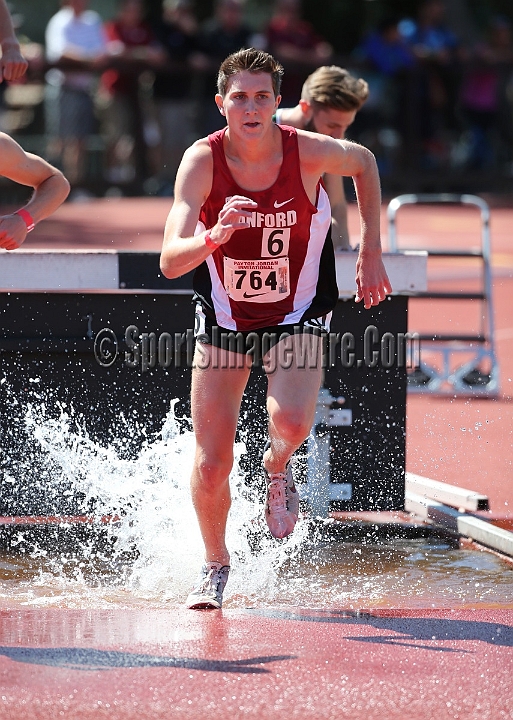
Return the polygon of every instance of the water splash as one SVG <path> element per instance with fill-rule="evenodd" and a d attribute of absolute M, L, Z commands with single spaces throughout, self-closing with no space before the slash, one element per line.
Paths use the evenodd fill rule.
<path fill-rule="evenodd" d="M 138 444 L 137 452 L 130 448 L 130 437 L 144 435 L 144 428 L 127 421 L 123 436 L 111 438 L 108 443 L 94 441 L 73 409 L 48 398 L 26 405 L 21 412 L 25 461 L 4 473 L 4 482 L 14 489 L 26 481 L 31 468 L 35 495 L 43 493 L 48 506 L 58 501 L 77 505 L 79 512 L 94 516 L 95 524 L 84 529 L 77 551 L 57 551 L 48 541 L 48 530 L 44 544 L 20 528 L 11 543 L 15 551 L 0 557 L 0 602 L 75 607 L 98 607 L 146 604 L 167 606 L 183 602 L 195 578 L 202 559 L 202 543 L 188 488 L 194 450 L 194 437 L 187 425 L 171 409 L 159 433 Z M 459 550 L 444 541 L 422 538 L 377 543 L 354 541 L 340 533 L 333 535 L 326 531 L 329 524 L 300 520 L 293 535 L 283 541 L 271 538 L 263 518 L 263 496 L 260 483 L 248 479 L 243 463 L 244 441 L 235 445 L 235 464 L 230 478 L 232 504 L 226 538 L 232 555 L 232 570 L 225 594 L 225 607 L 272 607 L 288 605 L 323 608 L 396 607 L 450 607 L 473 604 L 510 602 L 513 595 L 513 567 L 489 553 Z M 104 525 L 105 516 L 118 519 Z"/>
<path fill-rule="evenodd" d="M 46 478 L 49 493 L 65 492 L 70 496 L 81 496 L 83 508 L 91 508 L 98 525 L 104 517 L 115 518 L 106 528 L 108 553 L 99 551 L 93 543 L 83 543 L 81 563 L 66 556 L 52 558 L 52 583 L 69 581 L 70 568 L 74 583 L 91 583 L 86 570 L 87 565 L 101 560 L 110 582 L 141 599 L 180 602 L 190 589 L 202 561 L 202 543 L 189 491 L 189 481 L 194 453 L 194 433 L 184 429 L 171 409 L 157 438 L 145 441 L 135 457 L 124 457 L 123 443 L 113 442 L 106 447 L 92 440 L 70 409 L 60 405 L 58 417 L 50 417 L 45 404 L 28 406 L 25 422 L 28 435 L 38 447 L 40 472 Z M 269 535 L 263 517 L 263 497 L 252 489 L 240 467 L 240 460 L 246 448 L 240 441 L 235 447 L 235 463 L 230 479 L 232 503 L 227 530 L 227 542 L 231 552 L 233 569 L 225 600 L 248 605 L 255 598 L 272 600 L 279 570 L 300 548 L 309 533 L 307 522 L 300 522 L 293 536 L 284 541 L 275 540 Z M 29 550 L 31 558 L 48 556 L 48 552 L 34 543 Z M 49 583 L 50 578 L 44 573 L 37 578 L 41 584 Z"/>

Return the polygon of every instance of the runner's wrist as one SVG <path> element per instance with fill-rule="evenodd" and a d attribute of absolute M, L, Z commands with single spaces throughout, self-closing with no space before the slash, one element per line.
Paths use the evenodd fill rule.
<path fill-rule="evenodd" d="M 26 210 L 26 209 L 22 208 L 18 210 L 13 214 L 20 216 L 19 217 L 23 220 L 25 224 L 27 229 L 27 233 L 31 232 L 35 227 L 35 222 L 31 214 Z"/>
<path fill-rule="evenodd" d="M 19 49 L 19 44 L 18 40 L 14 37 L 8 37 L 3 39 L 0 43 L 1 48 L 4 50 L 15 48 Z"/>
<path fill-rule="evenodd" d="M 220 245 L 220 243 L 216 242 L 213 239 L 211 235 L 211 230 L 207 230 L 207 231 L 204 237 L 204 242 L 207 247 L 212 250 L 216 250 Z"/>
<path fill-rule="evenodd" d="M 359 250 L 359 254 L 362 256 L 370 256 L 368 257 L 377 256 L 382 256 L 382 249 L 381 244 L 377 245 L 370 246 L 367 244 L 365 245 L 361 242 Z"/>

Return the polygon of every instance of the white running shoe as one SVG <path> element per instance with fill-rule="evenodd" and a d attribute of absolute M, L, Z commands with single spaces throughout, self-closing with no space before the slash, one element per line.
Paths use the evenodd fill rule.
<path fill-rule="evenodd" d="M 223 592 L 228 579 L 230 567 L 217 562 L 210 562 L 203 565 L 197 585 L 191 592 L 187 598 L 185 606 L 189 609 L 220 609 L 222 606 Z"/>
<path fill-rule="evenodd" d="M 265 510 L 265 515 L 267 524 L 272 535 L 276 538 L 283 538 L 291 534 L 293 531 L 299 515 L 299 494 L 295 487 L 291 467 L 291 462 L 284 473 L 279 473 L 269 474 L 265 472 L 267 480 L 267 496 Z"/>

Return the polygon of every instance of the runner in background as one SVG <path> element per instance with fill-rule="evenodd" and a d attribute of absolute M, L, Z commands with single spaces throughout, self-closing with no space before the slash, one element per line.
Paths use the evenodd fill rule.
<path fill-rule="evenodd" d="M 38 156 L 25 152 L 22 147 L 6 134 L 0 132 L 0 175 L 13 181 L 34 188 L 34 193 L 25 207 L 7 215 L 0 216 L 0 247 L 10 251 L 19 248 L 26 238 L 27 234 L 33 229 L 37 223 L 50 215 L 64 202 L 69 192 L 69 183 L 60 171 Z"/>
<path fill-rule="evenodd" d="M 299 103 L 294 108 L 278 108 L 275 117 L 277 123 L 327 135 L 338 140 L 344 139 L 347 129 L 354 121 L 356 114 L 365 102 L 369 93 L 368 85 L 365 80 L 353 76 L 346 70 L 337 66 L 322 66 L 313 72 L 304 83 Z M 342 177 L 325 174 L 323 178 L 330 202 L 332 217 L 332 239 L 336 251 L 351 250 L 348 227 L 347 210 L 347 202 Z"/>
<path fill-rule="evenodd" d="M 205 561 L 198 584 L 185 602 L 189 608 L 220 608 L 231 562 L 225 536 L 230 500 L 229 476 L 233 465 L 233 448 L 241 402 L 254 356 L 260 351 L 267 378 L 267 408 L 269 416 L 269 442 L 262 457 L 267 486 L 265 517 L 271 534 L 280 539 L 292 533 L 299 514 L 299 496 L 295 487 L 290 459 L 311 431 L 322 374 L 322 343 L 338 298 L 333 249 L 329 232 L 331 214 L 328 198 L 319 178 L 324 174 L 353 176 L 357 193 L 362 233 L 356 269 L 356 301 L 363 301 L 365 309 L 380 303 L 392 291 L 382 260 L 380 233 L 381 194 L 376 161 L 370 150 L 350 142 L 275 124 L 272 119 L 280 102 L 281 65 L 268 53 L 250 47 L 226 57 L 219 70 L 216 103 L 228 126 L 193 144 L 186 152 L 177 174 L 174 202 L 166 224 L 161 260 L 162 273 L 174 279 L 196 268 L 194 283 L 196 298 L 196 346 L 192 374 L 191 409 L 197 446 L 190 488 L 205 547 Z"/>

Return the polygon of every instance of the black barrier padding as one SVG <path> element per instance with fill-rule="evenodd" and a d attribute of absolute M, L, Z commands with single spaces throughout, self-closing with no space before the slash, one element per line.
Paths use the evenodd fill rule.
<path fill-rule="evenodd" d="M 388 332 L 395 338 L 407 332 L 407 308 L 408 300 L 406 296 L 394 296 L 366 311 L 361 303 L 357 304 L 352 300 L 340 301 L 333 315 L 331 330 L 336 333 L 352 332 L 355 339 L 355 356 L 362 364 L 342 369 L 340 362 L 325 372 L 325 385 L 334 397 L 345 396 L 346 402 L 342 407 L 352 409 L 353 422 L 351 426 L 331 427 L 331 482 L 349 482 L 353 485 L 351 501 L 335 501 L 331 507 L 338 510 L 392 510 L 404 508 L 406 434 L 406 393 L 407 381 L 405 364 L 398 366 L 397 357 L 391 368 L 383 367 L 380 356 L 376 367 L 368 367 L 364 358 L 364 339 L 367 328 L 376 328 L 378 341 L 371 345 L 381 355 L 381 340 Z"/>
<path fill-rule="evenodd" d="M 167 290 L 192 289 L 192 279 L 194 272 L 192 271 L 178 278 L 170 280 L 164 277 L 160 271 L 160 253 L 142 253 L 118 252 L 119 286 L 124 289 L 162 289 Z"/>
<path fill-rule="evenodd" d="M 126 457 L 136 457 L 143 443 L 159 434 L 173 399 L 178 399 L 175 411 L 184 429 L 190 429 L 190 359 L 193 318 L 191 295 L 110 293 L 4 293 L 0 295 L 1 336 L 0 341 L 0 433 L 3 452 L 0 461 L 0 515 L 71 514 L 92 510 L 83 506 L 83 498 L 47 482 L 41 472 L 41 460 L 34 448 L 24 420 L 28 406 L 45 406 L 45 417 L 58 417 L 63 408 L 72 409 L 71 421 L 85 430 L 91 440 L 106 446 L 122 438 L 121 450 Z M 332 508 L 344 510 L 391 510 L 404 508 L 406 367 L 383 367 L 380 359 L 375 367 L 367 367 L 365 362 L 344 368 L 335 353 L 333 366 L 326 369 L 324 383 L 334 397 L 345 397 L 344 407 L 353 410 L 353 424 L 346 427 L 331 427 L 331 481 L 352 483 L 352 500 L 336 502 Z M 242 463 L 249 490 L 264 492 L 261 457 L 267 435 L 266 384 L 261 369 L 254 368 L 242 404 L 238 438 L 246 442 L 247 454 Z M 370 325 L 380 337 L 406 332 L 407 297 L 396 296 L 368 311 L 352 301 L 339 301 L 333 316 L 332 331 L 340 334 L 351 332 L 355 340 L 355 356 L 362 361 L 364 332 Z M 126 344 L 126 332 L 131 326 L 157 344 L 162 335 L 188 335 L 187 342 L 179 346 L 171 365 L 165 368 L 159 355 L 153 367 L 143 365 L 143 357 L 131 368 L 126 359 L 134 358 Z M 116 335 L 117 356 L 109 367 L 103 366 L 95 354 L 95 342 L 103 331 Z"/>

